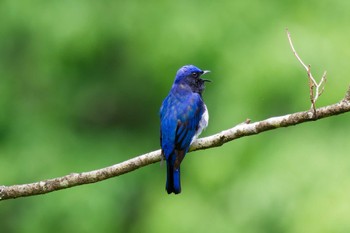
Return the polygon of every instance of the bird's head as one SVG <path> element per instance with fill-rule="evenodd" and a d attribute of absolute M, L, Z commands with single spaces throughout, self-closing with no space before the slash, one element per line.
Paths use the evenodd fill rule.
<path fill-rule="evenodd" d="M 203 91 L 205 87 L 205 82 L 210 82 L 210 80 L 204 79 L 200 77 L 205 74 L 211 72 L 207 70 L 202 70 L 197 67 L 193 65 L 185 65 L 178 70 L 176 75 L 174 84 L 183 85 L 187 87 L 190 87 L 192 91 L 201 94 Z"/>

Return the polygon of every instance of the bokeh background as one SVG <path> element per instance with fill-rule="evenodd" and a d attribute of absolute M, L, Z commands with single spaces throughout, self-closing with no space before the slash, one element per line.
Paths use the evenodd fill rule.
<path fill-rule="evenodd" d="M 39 0 L 25 1 L 1 0 L 0 5 L 0 185 L 27 183 L 108 166 L 159 148 L 159 107 L 170 88 L 177 69 L 185 64 L 193 64 L 212 71 L 204 97 L 210 113 L 210 125 L 203 135 L 210 135 L 233 126 L 249 118 L 253 121 L 308 109 L 310 105 L 306 74 L 291 52 L 284 28 L 289 28 L 299 54 L 307 64 L 311 64 L 314 75 L 318 80 L 324 70 L 328 70 L 328 82 L 324 93 L 316 105 L 322 106 L 334 103 L 342 99 L 349 85 L 350 1 L 339 0 L 281 1 L 277 0 L 213 1 L 45 1 Z M 196 232 L 297 233 L 350 232 L 350 202 L 349 113 L 326 119 L 236 140 L 221 147 L 189 154 L 182 165 L 182 178 L 183 192 L 179 195 L 167 195 L 165 191 L 165 167 L 157 163 L 113 179 L 39 196 L 0 202 L 0 228 L 3 233 L 32 232 L 168 232 Z"/>

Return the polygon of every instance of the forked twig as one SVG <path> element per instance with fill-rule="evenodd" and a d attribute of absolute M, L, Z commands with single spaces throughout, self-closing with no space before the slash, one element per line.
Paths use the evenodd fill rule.
<path fill-rule="evenodd" d="M 305 65 L 305 64 L 299 56 L 295 49 L 289 32 L 288 29 L 286 29 L 288 40 L 291 48 L 294 54 L 297 59 L 305 69 L 307 73 L 309 81 L 309 88 L 311 105 L 312 111 L 313 109 L 314 116 L 316 119 L 316 106 L 315 104 L 318 98 L 324 91 L 325 84 L 327 79 L 327 77 L 326 79 L 327 74 L 326 70 L 323 74 L 319 83 L 317 83 L 313 76 L 311 72 L 311 65 Z"/>

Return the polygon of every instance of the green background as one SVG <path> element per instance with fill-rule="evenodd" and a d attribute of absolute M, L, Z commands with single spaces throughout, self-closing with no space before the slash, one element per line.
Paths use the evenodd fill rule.
<path fill-rule="evenodd" d="M 270 117 L 306 110 L 310 107 L 306 72 L 291 53 L 284 28 L 289 28 L 299 54 L 307 64 L 311 64 L 314 76 L 319 79 L 325 69 L 329 73 L 325 92 L 317 103 L 318 107 L 332 104 L 343 98 L 349 84 L 350 1 L 339 0 L 283 1 L 276 0 L 214 1 L 67 1 L 29 1 L 1 0 L 0 5 L 0 185 L 8 185 L 26 183 L 105 167 L 159 148 L 159 107 L 170 88 L 177 69 L 186 64 L 193 64 L 213 72 L 206 77 L 214 81 L 208 84 L 204 97 L 210 113 L 210 124 L 203 136 L 214 134 L 242 122 L 247 118 L 257 121 Z M 0 228 L 3 233 L 22 232 L 218 232 L 271 233 L 278 232 L 297 233 L 350 232 L 350 200 L 349 113 L 326 119 L 236 140 L 221 147 L 188 154 L 182 166 L 182 180 L 183 192 L 179 195 L 167 195 L 165 191 L 165 167 L 157 163 L 113 179 L 44 195 L 0 202 Z"/>

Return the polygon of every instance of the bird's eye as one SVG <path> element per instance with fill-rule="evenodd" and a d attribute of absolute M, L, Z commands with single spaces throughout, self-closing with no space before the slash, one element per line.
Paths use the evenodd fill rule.
<path fill-rule="evenodd" d="M 198 73 L 194 72 L 192 73 L 192 77 L 197 78 L 198 77 Z"/>

